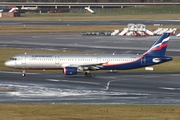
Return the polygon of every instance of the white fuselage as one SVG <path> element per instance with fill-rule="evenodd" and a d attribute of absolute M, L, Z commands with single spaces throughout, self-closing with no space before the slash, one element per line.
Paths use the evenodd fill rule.
<path fill-rule="evenodd" d="M 104 68 L 101 66 L 108 66 L 118 64 L 122 64 L 135 61 L 141 56 L 137 55 L 123 55 L 115 54 L 113 55 L 109 54 L 101 55 L 96 55 L 88 54 L 90 55 L 82 54 L 40 54 L 21 54 L 13 57 L 5 63 L 6 66 L 14 68 L 25 69 L 62 69 L 65 67 L 87 67 L 92 66 L 97 68 L 98 69 Z"/>

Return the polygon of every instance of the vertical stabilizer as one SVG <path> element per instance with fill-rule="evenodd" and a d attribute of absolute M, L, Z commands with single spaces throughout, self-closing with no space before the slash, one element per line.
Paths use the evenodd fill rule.
<path fill-rule="evenodd" d="M 170 37 L 170 33 L 163 33 L 158 39 L 150 48 L 150 49 L 142 55 L 147 56 L 164 56 L 166 52 L 166 47 L 167 49 L 169 39 Z"/>

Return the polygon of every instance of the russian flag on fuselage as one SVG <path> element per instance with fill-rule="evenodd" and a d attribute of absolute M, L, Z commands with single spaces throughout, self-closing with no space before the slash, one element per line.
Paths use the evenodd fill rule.
<path fill-rule="evenodd" d="M 148 51 L 143 54 L 145 56 L 164 56 L 166 52 L 166 47 L 167 49 L 169 39 L 170 37 L 170 33 L 163 33 L 157 41 L 152 45 Z"/>

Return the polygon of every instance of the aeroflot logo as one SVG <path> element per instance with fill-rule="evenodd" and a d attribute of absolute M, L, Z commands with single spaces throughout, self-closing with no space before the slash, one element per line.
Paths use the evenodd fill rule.
<path fill-rule="evenodd" d="M 32 55 L 32 57 L 52 57 L 52 55 Z"/>
<path fill-rule="evenodd" d="M 166 38 L 160 43 L 155 45 L 156 46 L 151 47 L 151 49 L 152 49 L 159 47 L 163 47 L 160 45 L 165 44 L 166 47 L 167 45 L 167 43 L 170 37 L 168 37 Z"/>
<path fill-rule="evenodd" d="M 168 38 L 165 38 L 162 42 L 151 47 L 146 53 L 150 52 L 154 50 L 161 50 L 163 48 L 161 47 L 166 47 L 168 45 L 168 41 L 170 37 L 166 37 Z"/>

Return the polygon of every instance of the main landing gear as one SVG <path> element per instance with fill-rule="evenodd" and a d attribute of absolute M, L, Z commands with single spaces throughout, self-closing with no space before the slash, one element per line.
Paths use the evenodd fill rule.
<path fill-rule="evenodd" d="M 85 74 L 86 77 L 91 77 L 91 73 L 88 71 L 86 71 Z"/>
<path fill-rule="evenodd" d="M 25 77 L 26 76 L 25 71 L 25 69 L 23 69 L 22 72 L 22 77 Z"/>

